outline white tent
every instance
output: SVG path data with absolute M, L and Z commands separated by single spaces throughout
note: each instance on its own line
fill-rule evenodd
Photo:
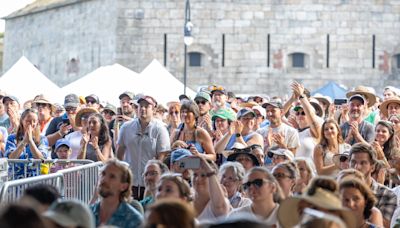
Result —
M 162 104 L 166 104 L 171 101 L 178 101 L 179 95 L 183 94 L 184 84 L 176 78 L 163 67 L 158 61 L 154 59 L 140 74 L 140 81 L 142 85 L 145 85 L 142 92 L 146 95 L 150 95 L 154 97 L 158 102 Z M 196 93 L 188 87 L 186 87 L 186 94 L 193 99 Z
M 34 66 L 26 57 L 22 56 L 6 73 L 4 73 L 0 79 L 0 89 L 8 94 L 12 95 L 17 97 L 22 105 L 26 101 L 32 99 L 37 95 L 42 94 L 48 99 L 52 102 L 62 102 L 63 100 L 62 96 L 60 96 L 61 89 L 49 79 Z
M 114 105 L 119 105 L 119 101 L 118 96 L 122 93 L 126 91 L 131 91 L 136 93 L 140 88 L 138 83 L 139 75 L 135 72 L 125 67 L 118 64 L 114 64 L 112 65 L 100 67 L 92 72 L 77 80 L 63 87 L 62 90 L 64 96 L 71 93 L 77 94 L 79 96 L 86 96 L 92 94 L 96 94 L 101 101 L 106 101 Z

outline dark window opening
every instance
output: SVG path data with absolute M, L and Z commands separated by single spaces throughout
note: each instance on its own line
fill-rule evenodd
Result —
M 303 53 L 293 53 L 292 56 L 292 67 L 297 68 L 304 68 L 305 66 L 305 57 Z
M 201 56 L 202 54 L 198 52 L 192 52 L 188 54 L 189 56 L 189 66 L 192 67 L 199 67 L 203 66 L 201 64 Z

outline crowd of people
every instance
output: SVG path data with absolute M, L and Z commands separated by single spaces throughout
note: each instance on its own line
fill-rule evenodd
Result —
M 119 95 L 120 107 L 101 102 L 96 93 L 83 97 L 74 94 L 66 95 L 63 105 L 55 104 L 41 94 L 21 105 L 17 97 L 1 93 L 0 112 L 0 155 L 10 159 L 85 159 L 103 162 L 98 185 L 89 205 L 77 201 L 60 199 L 57 189 L 44 185 L 32 186 L 18 202 L 5 206 L 0 215 L 1 227 L 98 227 L 105 226 L 128 227 L 296 227 L 400 227 L 400 103 L 400 90 L 391 86 L 385 88 L 381 97 L 370 87 L 358 86 L 346 93 L 347 99 L 334 99 L 318 94 L 312 96 L 302 83 L 292 82 L 288 99 L 262 96 L 238 97 L 221 86 L 214 85 L 201 89 L 194 98 L 183 95 L 165 105 L 148 95 L 125 92 Z M 39 176 L 38 169 L 13 162 L 13 179 Z M 56 164 L 48 169 L 52 172 L 71 167 L 69 165 Z M 11 214 L 28 219 L 22 220 L 12 218 Z

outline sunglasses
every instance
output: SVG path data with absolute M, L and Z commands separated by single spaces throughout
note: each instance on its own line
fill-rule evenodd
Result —
M 304 111 L 300 112 L 296 112 L 296 116 L 302 115 L 305 116 L 306 115 Z
M 43 103 L 36 103 L 36 107 L 47 107 L 48 105 L 49 104 Z
M 196 100 L 198 101 L 195 101 L 198 106 L 200 104 L 205 105 L 207 101 L 203 100 L 202 101 Z
M 73 107 L 67 107 L 66 109 L 65 107 L 66 112 L 74 112 L 78 109 L 77 108 Z
M 348 156 L 340 156 L 340 159 L 339 157 L 340 162 L 346 162 L 348 160 Z
M 170 115 L 174 115 L 172 114 L 178 115 L 180 113 L 178 111 L 172 112 L 173 111 L 169 112 Z
M 94 104 L 98 103 L 94 100 L 88 100 L 90 99 L 86 100 L 86 103 L 90 104 Z
M 251 185 L 253 185 L 257 188 L 261 188 L 264 184 L 265 183 L 269 182 L 269 181 L 261 179 L 256 179 L 252 181 L 249 181 L 243 184 L 243 186 L 244 190 L 248 190 L 249 189 Z
M 104 115 L 108 114 L 112 116 L 116 115 L 115 114 L 113 111 L 105 110 L 102 112 Z

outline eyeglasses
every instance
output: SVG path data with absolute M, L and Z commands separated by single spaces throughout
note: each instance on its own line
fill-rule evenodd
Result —
M 159 174 L 157 171 L 150 171 L 145 173 L 142 175 L 146 177 L 147 176 L 155 176 Z
M 199 101 L 201 100 L 197 100 L 195 101 L 197 105 L 201 104 L 204 105 L 208 102 L 204 100 Z
M 268 183 L 270 181 L 266 180 L 260 179 L 256 179 L 252 181 L 248 181 L 248 182 L 243 184 L 243 186 L 244 190 L 248 190 L 249 189 L 251 185 L 253 185 L 257 188 L 261 188 L 264 184 L 264 183 Z
M 277 179 L 282 179 L 287 177 L 288 178 L 292 179 L 292 177 L 283 173 L 273 173 L 273 176 Z
M 296 112 L 296 116 L 302 115 L 305 116 L 306 115 L 304 111 L 300 112 Z
M 74 112 L 78 109 L 75 107 L 67 107 L 65 108 L 66 112 Z

